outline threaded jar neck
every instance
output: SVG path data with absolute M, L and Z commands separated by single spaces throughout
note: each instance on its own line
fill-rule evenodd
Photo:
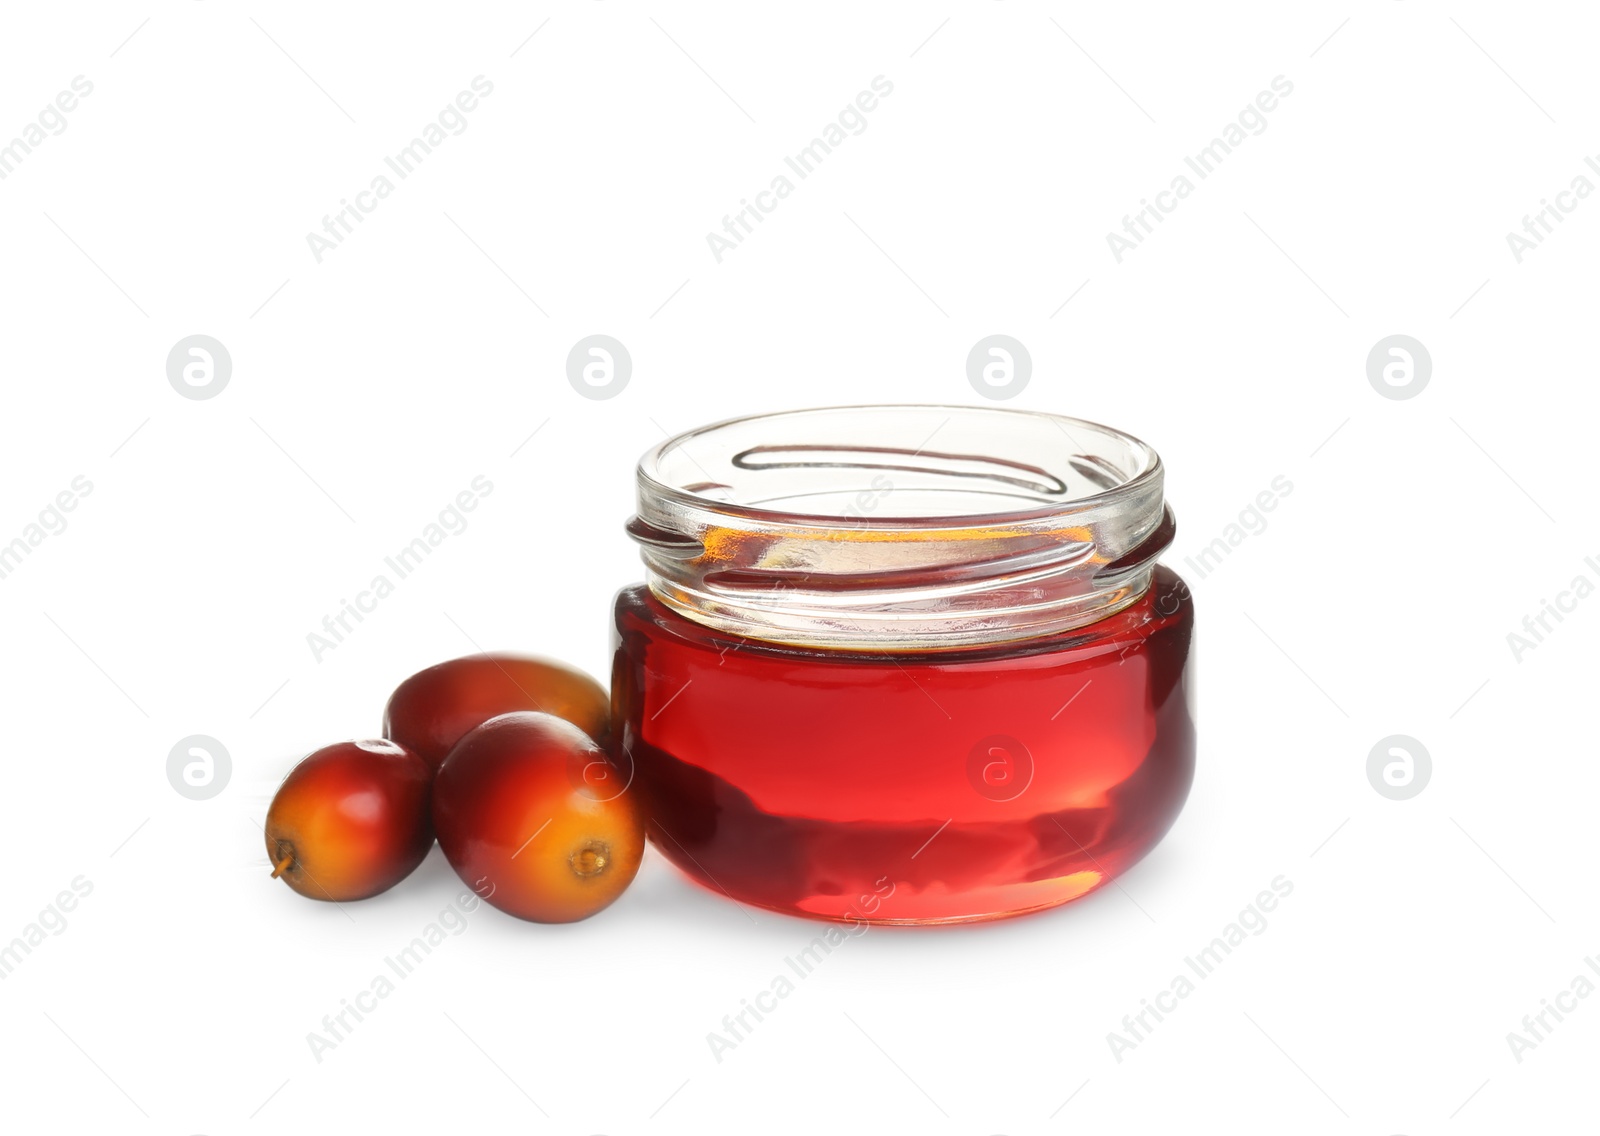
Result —
M 1097 622 L 1134 602 L 1148 589 L 1154 560 L 1172 540 L 1173 522 L 1163 500 L 1163 468 L 1157 452 L 1134 437 L 1095 423 L 1031 411 L 981 407 L 886 405 L 805 410 L 733 419 L 675 436 L 643 456 L 637 469 L 638 511 L 627 530 L 640 545 L 650 589 L 665 605 L 693 621 L 733 634 L 786 645 L 847 650 L 902 652 L 977 646 L 1050 634 Z

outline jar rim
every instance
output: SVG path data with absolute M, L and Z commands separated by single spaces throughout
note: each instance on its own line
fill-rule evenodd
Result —
M 671 436 L 644 453 L 635 474 L 640 488 L 693 508 L 704 508 L 758 522 L 824 525 L 850 519 L 837 513 L 784 510 L 726 500 L 674 484 L 659 474 L 665 457 L 675 449 L 685 449 L 691 441 L 736 427 L 837 413 L 919 411 L 947 411 L 953 414 L 988 415 L 1015 420 L 1025 418 L 1050 422 L 1069 434 L 1072 426 L 1120 442 L 1141 458 L 1140 469 L 1113 485 L 1029 508 L 915 516 L 873 516 L 871 528 L 916 528 L 991 525 L 1033 520 L 1094 507 L 1134 492 L 1163 478 L 1164 469 L 1158 452 L 1142 439 L 1119 429 L 1086 419 L 1020 408 L 942 404 L 870 403 L 835 405 L 734 416 Z

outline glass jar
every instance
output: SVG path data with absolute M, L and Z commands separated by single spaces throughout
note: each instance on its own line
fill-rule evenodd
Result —
M 615 603 L 613 692 L 616 756 L 644 797 L 652 843 L 691 879 L 742 903 L 828 920 L 918 924 L 990 919 L 1050 907 L 1086 894 L 1126 870 L 1156 844 L 1178 815 L 1192 781 L 1195 741 L 1186 674 L 1194 619 L 1188 588 L 1156 560 L 1175 532 L 1156 451 L 1122 432 L 1072 418 L 1001 408 L 867 405 L 733 419 L 674 437 L 647 454 L 637 467 L 638 513 L 627 529 L 641 547 L 647 582 L 621 590 Z

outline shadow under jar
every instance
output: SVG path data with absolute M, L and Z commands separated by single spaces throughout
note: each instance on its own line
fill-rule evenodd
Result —
M 1151 849 L 1173 823 L 1191 787 L 1196 743 L 1186 676 L 1194 620 L 1188 587 L 1155 559 L 1174 535 L 1157 452 L 1128 434 L 1076 419 L 997 407 L 869 406 L 799 411 L 732 420 L 676 436 L 643 457 L 637 470 L 638 514 L 627 527 L 641 547 L 648 579 L 617 594 L 614 630 L 614 751 L 645 801 L 651 842 L 692 880 L 742 903 L 828 920 L 919 924 L 992 919 L 1059 905 L 1111 881 Z

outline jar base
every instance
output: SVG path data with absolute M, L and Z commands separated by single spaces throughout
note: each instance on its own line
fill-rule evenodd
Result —
M 698 877 L 695 872 L 673 863 L 674 869 L 691 884 L 724 900 L 731 899 L 741 906 L 814 922 L 849 926 L 900 927 L 931 927 L 994 922 L 1019 918 L 1061 907 L 1092 894 L 1111 882 L 1110 874 L 1093 871 L 1080 872 L 1054 881 L 1037 881 L 1028 888 L 1073 881 L 1078 885 L 1049 899 L 1014 907 L 1001 906 L 967 914 L 933 915 L 910 917 L 892 917 L 881 915 L 856 915 L 842 916 L 833 908 L 815 911 L 798 906 L 789 906 L 731 896 L 713 884 Z M 1075 881 L 1080 876 L 1095 877 L 1086 881 Z M 663 851 L 663 858 L 672 859 Z

